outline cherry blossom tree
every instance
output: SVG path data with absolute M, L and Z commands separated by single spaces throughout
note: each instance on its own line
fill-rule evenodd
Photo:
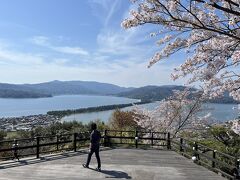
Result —
M 194 130 L 201 130 L 206 129 L 210 122 L 209 119 L 209 115 L 205 115 L 204 117 L 200 117 L 199 112 L 203 110 L 202 103 L 203 98 L 201 93 L 200 95 L 199 92 L 190 92 L 188 88 L 183 91 L 174 91 L 174 94 L 170 97 L 162 101 L 158 107 L 154 110 L 150 111 L 145 109 L 135 107 L 134 112 L 134 116 L 135 120 L 139 126 L 146 130 L 152 131 L 171 132 L 175 136 L 180 132 L 187 130 L 191 131 Z
M 126 28 L 130 28 L 142 25 L 150 24 L 154 24 L 157 30 L 150 35 L 158 39 L 159 51 L 155 53 L 149 63 L 149 67 L 161 60 L 165 59 L 181 50 L 185 50 L 188 56 L 184 63 L 177 67 L 172 74 L 173 80 L 183 77 L 189 76 L 187 84 L 196 82 L 200 82 L 205 94 L 211 98 L 219 96 L 227 91 L 235 100 L 240 100 L 240 70 L 239 66 L 240 62 L 240 0 L 132 0 L 135 5 L 130 12 L 130 17 L 126 19 L 122 22 L 122 26 Z
M 231 125 L 231 129 L 237 134 L 240 135 L 240 103 L 237 108 L 238 110 L 238 117 L 234 120 L 230 121 Z
M 231 128 L 236 134 L 240 135 L 240 120 L 238 119 L 234 120 L 233 119 Z

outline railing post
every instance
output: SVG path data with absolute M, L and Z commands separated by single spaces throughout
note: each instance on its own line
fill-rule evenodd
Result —
M 152 131 L 151 136 L 151 146 L 153 146 L 153 141 L 154 135 Z
M 197 142 L 194 142 L 194 147 L 195 153 L 194 153 L 196 157 L 196 160 L 199 160 L 198 147 L 198 146 Z
M 215 168 L 216 166 L 215 161 L 214 161 L 216 158 L 216 150 L 213 150 L 212 157 L 213 159 L 212 164 L 212 168 Z
M 57 140 L 56 138 L 57 151 L 59 151 L 59 135 L 56 136 Z
M 73 136 L 73 149 L 75 153 L 77 150 L 77 145 L 76 147 L 77 141 L 76 142 L 77 137 L 77 133 L 74 133 Z
M 13 153 L 14 151 L 13 155 L 14 155 L 13 159 L 15 159 L 15 158 L 19 160 L 18 153 L 18 144 L 16 139 L 15 138 L 12 146 L 13 148 Z
M 240 159 L 237 159 L 236 162 L 236 170 L 235 179 L 240 179 Z
M 104 147 L 107 147 L 107 130 L 104 130 Z
M 119 132 L 121 132 L 120 138 L 120 142 L 122 145 L 122 131 Z
M 167 135 L 167 149 L 171 149 L 171 143 L 170 136 L 170 132 L 168 132 Z
M 40 137 L 36 137 L 36 142 L 37 140 L 36 145 L 36 158 L 39 158 L 40 150 Z
M 179 146 L 180 150 L 179 148 L 180 152 L 183 152 L 183 138 L 180 138 L 180 148 Z
M 135 147 L 138 148 L 138 131 L 136 129 L 135 134 Z

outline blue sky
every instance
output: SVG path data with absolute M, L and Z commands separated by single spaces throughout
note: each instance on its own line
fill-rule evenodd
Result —
M 9 83 L 35 83 L 56 80 L 76 80 L 95 81 L 111 83 L 123 86 L 132 86 L 137 87 L 147 85 L 182 84 L 182 80 L 174 82 L 170 79 L 170 74 L 174 67 L 179 64 L 179 56 L 174 56 L 168 61 L 159 63 L 148 70 L 147 66 L 150 58 L 159 48 L 155 43 L 157 39 L 153 39 L 148 35 L 155 30 L 153 26 L 147 26 L 126 30 L 120 27 L 122 20 L 128 16 L 129 9 L 133 6 L 129 0 L 23 0 L 19 1 L 15 0 L 0 0 L 1 4 L 0 9 L 0 82 Z

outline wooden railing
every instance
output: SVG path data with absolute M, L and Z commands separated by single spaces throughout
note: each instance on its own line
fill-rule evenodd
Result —
M 0 141 L 0 159 L 11 159 L 29 156 L 36 155 L 36 158 L 39 158 L 41 154 L 70 150 L 77 151 L 77 149 L 89 146 L 89 140 L 90 132 L 82 132 L 80 133 L 66 134 L 62 135 L 48 136 L 40 136 L 32 138 L 21 139 L 17 139 L 4 141 Z M 165 146 L 170 149 L 170 133 L 153 132 L 133 131 L 122 131 L 110 130 L 106 130 L 100 134 L 102 135 L 101 145 L 106 146 L 112 146 L 121 145 L 134 146 L 138 149 L 138 146 Z
M 4 160 L 5 159 L 11 159 L 29 156 L 36 155 L 36 158 L 39 158 L 41 153 L 42 154 L 51 153 L 56 152 L 72 150 L 76 152 L 78 147 L 79 148 L 80 148 L 88 146 L 89 142 L 89 132 L 84 132 L 80 133 L 66 134 L 61 135 L 49 136 L 40 136 L 32 138 L 21 139 L 17 139 L 4 141 L 0 141 L 0 159 Z
M 240 165 L 240 160 L 236 157 L 231 156 L 227 154 L 219 152 L 213 149 L 198 143 L 186 139 L 180 138 L 171 138 L 170 133 L 160 132 L 132 131 L 106 130 L 100 134 L 102 134 L 101 145 L 106 147 L 119 146 L 130 146 L 135 148 L 142 147 L 162 147 L 162 148 L 175 150 L 185 156 L 192 158 L 197 163 L 205 166 L 216 172 L 218 172 L 231 179 L 239 179 Z M 89 146 L 89 140 L 90 132 L 82 132 L 80 133 L 66 134 L 62 135 L 48 136 L 40 136 L 32 138 L 10 140 L 4 141 L 0 141 L 0 159 L 4 160 L 36 155 L 36 158 L 40 158 L 40 155 L 48 153 L 59 152 L 71 150 L 75 152 L 81 148 L 85 148 Z
M 211 148 L 199 143 L 182 138 L 175 138 L 171 140 L 172 148 L 174 150 L 182 154 L 183 155 L 193 159 L 195 162 L 206 167 L 231 179 L 240 179 L 239 175 L 240 171 L 240 159 L 237 158 L 239 157 L 234 157 Z
M 104 135 L 105 139 L 104 140 L 105 146 L 109 146 L 124 145 L 132 146 L 136 148 L 138 148 L 138 146 L 147 147 L 151 146 L 160 147 L 160 146 L 165 147 L 168 149 L 171 149 L 170 134 L 170 133 L 159 132 L 135 131 L 129 131 L 109 130 L 105 130 Z

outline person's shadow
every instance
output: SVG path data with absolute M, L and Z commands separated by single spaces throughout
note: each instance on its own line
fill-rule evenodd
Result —
M 113 170 L 101 170 L 100 174 L 101 173 L 108 175 L 104 178 L 114 178 L 118 179 L 116 178 L 123 179 L 132 179 L 132 177 L 130 176 L 125 172 Z M 90 169 L 95 170 L 95 169 L 90 168 Z
M 132 179 L 131 176 L 130 176 L 126 173 L 121 171 L 111 170 L 103 170 L 100 172 L 109 176 L 106 176 L 106 178 L 119 178 L 128 179 Z

